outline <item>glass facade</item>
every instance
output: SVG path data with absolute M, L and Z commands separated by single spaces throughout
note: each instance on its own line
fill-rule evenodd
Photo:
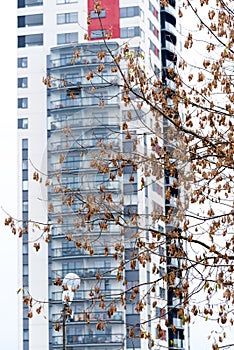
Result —
M 112 258 L 115 242 L 120 238 L 120 228 L 113 223 L 105 223 L 105 214 L 109 203 L 102 200 L 101 186 L 106 189 L 116 205 L 121 199 L 122 185 L 119 180 L 109 181 L 109 174 L 99 170 L 98 166 L 89 166 L 96 162 L 101 153 L 104 164 L 109 162 L 108 157 L 102 151 L 102 147 L 111 144 L 113 153 L 121 150 L 121 137 L 119 119 L 120 112 L 119 99 L 116 87 L 112 85 L 106 86 L 106 80 L 118 78 L 111 71 L 112 64 L 110 59 L 107 55 L 104 61 L 106 67 L 101 77 L 97 75 L 94 79 L 98 84 L 95 93 L 91 92 L 92 86 L 87 86 L 87 75 L 91 69 L 96 70 L 99 64 L 97 54 L 101 47 L 93 45 L 91 50 L 86 45 L 79 47 L 80 55 L 73 63 L 74 51 L 73 47 L 51 50 L 49 74 L 54 77 L 56 81 L 62 79 L 66 80 L 67 84 L 58 90 L 55 85 L 49 89 L 48 105 L 49 109 L 48 166 L 51 181 L 55 186 L 59 186 L 58 179 L 64 187 L 68 189 L 68 196 L 62 200 L 63 194 L 50 189 L 48 198 L 54 209 L 49 215 L 49 221 L 58 223 L 62 212 L 63 218 L 53 231 L 53 238 L 50 245 L 50 296 L 52 303 L 50 310 L 50 319 L 55 322 L 59 317 L 61 309 L 61 289 L 52 284 L 56 278 L 62 278 L 69 272 L 77 273 L 81 279 L 81 284 L 72 304 L 73 315 L 67 326 L 67 347 L 82 347 L 84 350 L 100 346 L 104 349 L 119 349 L 124 343 L 125 332 L 124 325 L 124 311 L 119 299 L 119 293 L 123 288 L 122 281 L 118 282 L 116 278 L 118 271 L 118 262 Z M 51 349 L 58 349 L 62 344 L 62 334 L 51 328 L 50 335 Z M 101 294 L 104 303 L 116 305 L 118 311 L 111 315 L 95 301 Z M 87 225 L 89 212 L 84 206 L 83 201 L 92 201 L 93 205 L 100 208 Z M 97 320 L 101 320 L 106 323 L 105 330 L 97 329 Z M 105 255 L 105 247 L 109 247 L 110 255 Z M 66 127 L 71 131 L 67 135 L 63 134 Z M 65 240 L 65 236 L 73 235 L 71 240 Z M 82 228 L 80 221 L 87 222 Z M 106 104 L 104 108 L 99 107 L 102 103 Z M 100 145 L 101 139 L 104 143 Z M 73 200 L 70 204 L 69 198 Z

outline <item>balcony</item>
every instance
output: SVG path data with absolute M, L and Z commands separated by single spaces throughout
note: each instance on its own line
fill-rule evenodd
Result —
M 113 60 L 111 56 L 105 56 L 105 58 L 101 61 L 98 59 L 96 55 L 90 56 L 89 57 L 85 56 L 81 56 L 74 60 L 74 54 L 69 54 L 64 57 L 56 59 L 52 59 L 50 62 L 50 69 L 56 69 L 60 68 L 64 69 L 64 67 L 72 67 L 74 70 L 74 67 L 81 66 L 87 67 L 87 64 L 89 64 L 89 67 L 93 65 L 96 66 L 101 64 L 99 63 L 108 63 L 113 65 Z
M 177 31 L 174 25 L 168 22 L 165 22 L 164 28 L 161 29 L 164 30 L 165 30 L 175 35 L 176 37 L 177 35 Z
M 66 275 L 68 273 L 78 273 L 78 274 L 80 278 L 89 280 L 92 279 L 96 279 L 96 275 L 99 274 L 103 278 L 115 278 L 117 273 L 117 267 L 99 267 L 97 268 L 93 267 L 89 267 L 87 268 L 71 269 L 65 270 L 67 269 L 55 270 L 51 271 L 51 278 L 61 277 Z
M 99 292 L 99 294 L 104 296 L 105 300 L 110 300 L 114 299 L 119 298 L 120 294 L 123 293 L 123 290 L 119 289 L 115 289 L 111 288 L 112 289 L 101 289 Z M 91 299 L 90 294 L 91 288 L 89 289 L 81 289 L 76 292 L 75 295 L 73 303 L 74 303 L 79 300 L 80 300 L 90 301 Z M 60 292 L 52 292 L 52 301 L 61 303 L 62 297 L 62 291 L 58 291 Z M 60 316 L 58 315 L 57 315 L 58 317 Z
M 67 91 L 70 89 L 77 87 L 80 89 L 84 88 L 91 87 L 90 82 L 87 80 L 85 75 L 79 75 L 78 77 L 79 81 L 78 82 L 77 77 L 68 77 L 67 79 L 65 75 L 64 79 L 66 82 L 66 86 L 64 87 L 59 76 L 53 80 L 51 80 L 51 85 L 49 89 L 50 92 L 57 91 L 57 92 L 62 91 Z M 118 77 L 113 74 L 107 74 L 103 73 L 103 74 L 97 76 L 93 75 L 95 76 L 92 79 L 92 85 L 96 86 L 101 84 L 103 88 L 113 87 L 114 85 L 118 83 Z
M 63 130 L 64 128 L 68 126 L 74 130 L 78 129 L 80 130 L 82 125 L 82 129 L 88 129 L 88 130 L 93 127 L 98 127 L 102 128 L 106 130 L 106 126 L 113 128 L 113 127 L 117 128 L 118 127 L 119 129 L 119 118 L 115 115 L 112 116 L 103 114 L 99 115 L 100 114 L 94 112 L 93 114 L 83 116 L 82 114 L 78 115 L 76 115 L 73 117 L 68 117 L 64 120 L 62 120 L 62 115 L 58 113 L 59 114 L 53 114 L 53 117 L 50 117 L 50 129 L 51 133 L 64 131 Z
M 180 318 L 173 318 L 173 325 L 178 329 L 179 328 L 183 328 L 182 319 Z
M 72 99 L 69 95 L 67 98 L 63 98 L 56 100 L 51 101 L 49 106 L 48 107 L 49 110 L 68 109 L 87 107 L 87 106 L 92 107 L 96 107 L 103 103 L 104 103 L 105 106 L 118 105 L 120 99 L 116 96 L 110 95 L 111 96 L 95 97 L 96 96 L 88 97 L 84 97 L 78 96 L 74 99 Z
M 54 258 L 62 258 L 66 257 L 70 258 L 75 257 L 75 258 L 79 257 L 86 258 L 90 257 L 90 254 L 88 250 L 76 248 L 77 247 L 68 247 L 64 248 L 58 248 L 52 249 L 51 253 L 51 257 Z M 94 254 L 91 256 L 92 258 L 96 256 L 99 257 L 105 256 L 104 249 L 105 248 L 98 247 L 94 247 Z M 109 248 L 111 249 L 109 251 L 109 255 L 111 258 L 113 253 L 114 255 L 114 249 Z M 119 231 L 116 231 L 116 234 L 119 234 Z M 105 260 L 109 259 L 107 258 L 109 257 L 105 257 Z
M 90 255 L 89 251 L 82 248 L 71 247 L 69 247 L 64 248 L 58 248 L 52 249 L 51 253 L 51 257 L 57 258 L 56 257 L 74 256 L 79 257 L 79 256 L 83 258 L 86 257 L 90 257 Z M 105 256 L 104 249 L 103 247 L 95 247 L 94 249 L 94 253 L 92 256 L 92 258 L 96 256 L 99 257 L 99 256 L 103 257 Z M 114 249 L 110 247 L 109 252 L 110 255 L 114 253 Z M 107 257 L 104 258 L 107 259 Z
M 164 48 L 165 50 L 165 48 L 169 51 L 173 53 L 175 53 L 175 45 L 171 43 L 171 42 L 166 40 L 165 45 L 162 49 Z
M 174 17 L 176 18 L 177 14 L 176 12 L 176 8 L 175 8 L 170 5 L 163 7 L 161 11 L 162 11 L 166 12 L 170 14 Z
M 168 307 L 171 308 L 177 308 L 181 307 L 182 300 L 181 302 L 180 298 L 173 298 L 170 300 L 169 298 L 168 303 Z
M 89 346 L 106 347 L 110 348 L 110 344 L 119 346 L 123 345 L 123 334 L 80 334 L 78 335 L 67 335 L 67 348 L 71 348 L 74 346 L 81 346 L 81 348 L 85 345 Z M 53 339 L 53 347 L 56 348 L 62 348 L 63 340 L 62 336 L 54 336 Z
M 170 200 L 166 200 L 166 206 L 170 206 L 172 208 L 176 208 L 177 206 L 177 198 L 175 197 L 171 197 Z
M 180 350 L 184 349 L 183 344 L 183 340 L 181 339 L 174 339 L 169 342 L 171 343 L 169 349 L 170 350 L 175 349 Z
M 169 257 L 167 259 L 167 264 L 168 268 L 170 266 L 178 268 L 179 266 L 179 260 L 177 258 Z
M 124 313 L 119 311 L 114 313 L 110 318 L 107 313 L 108 312 L 102 311 L 104 312 L 92 312 L 88 313 L 82 312 L 79 313 L 75 312 L 74 313 L 70 319 L 70 321 L 67 325 L 67 327 L 72 326 L 73 326 L 75 322 L 87 324 L 87 315 L 89 315 L 89 317 L 90 323 L 94 323 L 96 324 L 98 320 L 111 322 L 112 323 L 122 323 L 124 319 Z M 53 314 L 52 316 L 54 320 L 57 320 L 61 318 L 61 313 L 59 314 Z

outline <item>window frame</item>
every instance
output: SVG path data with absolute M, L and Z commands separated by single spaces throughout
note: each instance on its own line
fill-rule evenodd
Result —
M 43 37 L 43 33 L 38 33 L 36 34 L 31 34 L 18 36 L 18 48 L 30 47 L 35 46 L 43 46 L 43 42 L 44 38 Z
M 93 10 L 90 11 L 90 17 L 91 19 L 104 18 L 106 17 L 106 10 L 104 9 L 102 9 L 99 14 L 95 11 Z
M 57 14 L 56 21 L 57 19 L 57 25 L 60 25 L 74 23 L 78 23 L 78 12 L 68 12 L 64 13 L 61 13 Z M 77 18 L 72 19 L 72 16 L 74 16 Z
M 90 39 L 102 39 L 106 37 L 106 35 L 107 31 L 104 29 L 100 29 L 102 30 L 94 30 L 90 31 Z
M 18 88 L 28 88 L 28 77 L 18 77 L 17 80 L 17 84 Z
M 17 18 L 18 24 L 18 28 L 30 27 L 37 26 L 42 26 L 43 24 L 43 14 L 41 13 L 37 14 L 27 15 L 22 16 L 18 16 Z
M 133 17 L 140 16 L 141 12 L 140 10 L 141 10 L 139 6 L 127 6 L 129 7 L 124 7 L 120 8 L 120 18 L 128 18 Z M 133 11 L 132 13 L 130 12 Z
M 120 28 L 120 38 L 133 38 L 141 36 L 141 31 L 142 31 L 140 26 L 132 26 L 130 27 L 124 27 Z
M 27 68 L 28 66 L 28 57 L 18 57 L 17 60 L 17 68 Z
M 57 45 L 72 44 L 70 43 L 78 42 L 78 32 L 72 32 L 68 33 L 58 33 L 57 36 Z M 64 35 L 64 40 L 61 40 L 61 39 Z M 77 37 L 72 38 L 73 35 Z
M 28 118 L 18 118 L 18 122 L 17 120 L 18 125 L 18 129 L 28 129 Z
M 28 98 L 26 97 L 20 97 L 22 98 L 18 98 L 17 103 L 17 108 L 20 109 L 27 109 L 28 107 Z

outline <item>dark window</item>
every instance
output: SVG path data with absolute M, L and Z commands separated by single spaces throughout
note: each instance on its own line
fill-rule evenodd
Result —
M 78 42 L 78 33 L 76 32 L 72 32 L 74 33 L 67 33 L 57 34 L 57 43 L 58 45 L 70 43 Z
M 93 39 L 97 39 L 106 37 L 106 30 L 94 30 L 90 32 L 90 38 Z
M 18 88 L 27 88 L 28 86 L 28 78 L 26 77 L 22 77 L 24 78 L 18 78 Z
M 19 16 L 18 17 L 18 27 L 34 26 L 43 25 L 43 15 L 41 14 L 34 14 L 36 15 Z
M 28 200 L 28 191 L 22 191 L 22 198 L 23 202 L 27 202 Z
M 25 0 L 18 0 L 18 8 L 24 8 L 25 6 Z
M 76 12 L 70 12 L 72 13 L 67 13 L 57 14 L 57 24 L 61 24 L 76 23 L 78 22 L 78 13 Z
M 133 7 L 128 7 L 120 8 L 120 18 L 124 18 L 138 16 L 140 15 L 140 10 L 139 6 L 131 6 Z
M 90 17 L 93 19 L 98 18 L 102 18 L 106 17 L 106 10 L 101 10 L 99 14 L 94 11 L 90 11 Z
M 28 64 L 28 58 L 26 57 L 19 57 L 17 60 L 17 67 L 20 68 L 27 68 Z
M 22 180 L 24 181 L 28 180 L 28 170 L 22 170 Z M 23 152 L 23 156 L 26 157 L 28 155 L 28 151 L 24 150 Z
M 18 36 L 18 48 L 30 46 L 39 46 L 43 45 L 43 34 L 33 34 L 29 35 L 23 36 Z
M 22 139 L 22 149 L 28 149 L 28 139 Z
M 43 5 L 43 0 L 25 0 L 25 5 L 28 6 L 36 6 Z
M 18 129 L 28 129 L 28 118 L 19 118 L 18 121 Z
M 160 70 L 155 64 L 154 66 L 154 72 L 157 77 L 160 76 Z
M 18 8 L 22 8 L 26 7 L 35 6 L 43 5 L 43 0 L 18 0 Z
M 120 29 L 120 37 L 123 38 L 128 38 L 133 37 L 140 36 L 140 31 L 141 33 L 140 27 L 125 27 Z
M 18 98 L 18 108 L 20 108 L 24 109 L 28 108 L 28 98 Z
M 26 212 L 23 212 L 22 218 L 23 216 L 23 220 L 25 223 L 28 219 L 28 211 L 24 211 Z
M 165 299 L 166 293 L 165 294 L 165 289 L 161 287 L 159 289 L 159 294 L 161 299 Z

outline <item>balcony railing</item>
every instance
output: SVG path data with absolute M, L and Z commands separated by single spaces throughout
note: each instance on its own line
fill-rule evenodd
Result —
M 52 257 L 71 256 L 71 255 L 80 256 L 84 257 L 85 256 L 89 257 L 90 255 L 89 251 L 82 248 L 82 249 L 74 247 L 71 247 L 67 248 L 58 248 L 52 249 L 51 254 Z M 105 255 L 104 248 L 102 247 L 94 247 L 94 254 L 91 256 L 103 256 Z M 114 253 L 114 249 L 110 247 L 109 252 L 110 255 Z
M 55 89 L 57 90 L 55 91 L 69 90 L 69 88 L 73 88 L 77 87 L 80 88 L 84 87 L 88 85 L 90 88 L 90 84 L 87 79 L 85 75 L 81 75 L 81 76 L 73 78 L 73 77 L 69 78 L 63 77 L 66 82 L 66 87 L 63 87 L 62 83 L 61 85 L 60 83 L 61 79 L 59 76 L 58 78 L 54 77 L 54 80 L 51 81 L 51 85 L 50 90 Z M 109 88 L 107 87 L 113 86 L 118 83 L 118 78 L 113 73 L 112 75 L 108 74 L 104 74 L 99 76 L 94 76 L 92 79 L 92 84 L 96 86 L 96 85 L 100 84 L 104 87 Z M 58 90 L 58 87 L 60 87 L 60 90 Z
M 78 129 L 78 130 L 82 129 L 83 130 L 87 129 L 89 130 L 94 127 L 106 129 L 107 125 L 112 130 L 114 128 L 119 128 L 119 119 L 117 119 L 113 114 L 113 117 L 107 116 L 96 117 L 92 115 L 92 116 L 87 117 L 71 118 L 67 118 L 67 120 L 63 121 L 57 121 L 56 118 L 60 115 L 56 113 L 55 118 L 51 118 L 51 133 L 61 131 L 63 131 L 64 128 L 68 126 L 71 128 Z M 76 148 L 78 148 L 78 146 L 75 142 Z
M 85 97 L 77 96 L 73 100 L 69 95 L 67 98 L 63 98 L 56 100 L 50 102 L 49 109 L 56 109 L 69 108 L 78 107 L 95 106 L 102 105 L 100 104 L 104 103 L 104 105 L 114 105 L 119 103 L 119 99 L 117 96 L 109 95 L 111 96 L 95 97 L 96 96 L 90 97 Z
M 169 13 L 173 16 L 176 17 L 176 9 L 169 5 L 167 6 L 166 6 L 162 9 L 166 12 Z
M 185 348 L 183 346 L 183 340 L 181 339 L 173 339 L 171 342 L 169 349 L 171 350 L 172 349 L 177 349 L 177 350 Z
M 174 33 L 172 34 L 177 35 L 177 32 L 176 27 L 171 24 L 172 23 L 165 22 L 165 27 L 161 29 L 165 29 L 169 32 Z
M 123 334 L 83 334 L 85 335 L 79 334 L 81 335 L 67 335 L 67 346 L 72 345 L 80 346 L 84 346 L 84 344 L 94 344 L 97 346 L 105 346 L 110 347 L 110 344 L 116 344 L 118 345 L 123 343 Z M 57 337 L 53 337 L 53 342 L 54 346 L 61 345 L 62 347 L 63 341 L 63 337 L 61 336 L 55 336 Z
M 178 318 L 173 318 L 173 325 L 177 328 L 183 328 L 182 319 Z
M 111 288 L 112 289 L 101 289 L 99 292 L 99 294 L 104 296 L 105 299 L 115 299 L 120 297 L 121 293 L 123 293 L 123 290 L 119 289 L 115 289 Z M 90 295 L 91 289 L 87 289 L 83 290 L 79 289 L 75 294 L 73 303 L 74 303 L 79 300 L 85 300 L 90 301 Z M 52 292 L 52 301 L 58 302 L 61 303 L 62 297 L 62 292 Z M 94 299 L 96 294 L 95 295 L 94 293 Z
M 57 276 L 61 277 L 66 275 L 68 273 L 76 273 L 81 277 L 84 279 L 96 278 L 96 274 L 100 274 L 101 277 L 106 277 L 111 278 L 109 277 L 115 278 L 117 273 L 117 266 L 116 268 L 112 267 L 101 267 L 97 268 L 93 267 L 89 267 L 89 268 L 70 269 L 66 270 L 66 269 L 59 270 L 55 270 L 51 271 L 51 277 L 54 278 Z
M 82 56 L 77 59 L 74 62 L 74 55 L 66 55 L 68 56 L 57 59 L 54 59 L 50 61 L 50 68 L 58 68 L 66 66 L 70 66 L 74 67 L 78 66 L 83 65 L 87 66 L 87 64 L 92 65 L 100 65 L 101 62 L 100 61 L 97 57 L 98 56 L 89 56 L 88 58 L 84 56 L 82 58 Z M 102 62 L 103 63 L 111 63 L 114 61 L 113 60 L 110 56 L 106 56 Z
M 71 317 L 69 323 L 67 323 L 67 327 L 72 326 L 73 326 L 74 322 L 85 323 L 86 323 L 87 319 L 89 319 L 91 324 L 92 322 L 96 323 L 98 320 L 111 322 L 114 323 L 121 323 L 123 320 L 123 312 L 118 311 L 120 312 L 115 312 L 110 318 L 107 313 L 108 312 L 93 312 L 87 313 L 83 312 L 81 313 L 74 312 Z M 53 314 L 52 317 L 53 320 L 57 320 L 61 317 L 61 313 L 59 314 Z

